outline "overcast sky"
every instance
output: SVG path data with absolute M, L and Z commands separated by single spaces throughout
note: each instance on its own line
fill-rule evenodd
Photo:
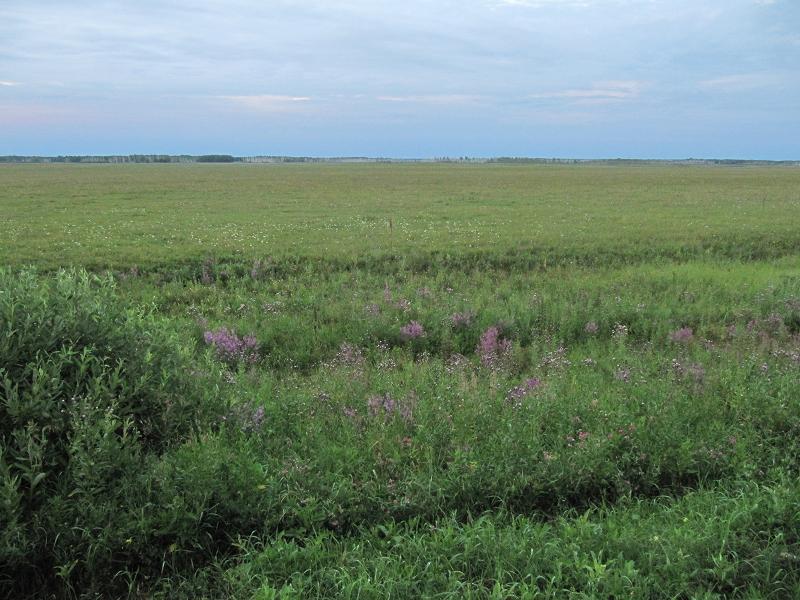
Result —
M 800 0 L 354 0 L 105 0 L 1 0 L 0 5 L 0 154 L 227 153 L 242 155 L 494 156 L 625 157 L 708 157 L 800 159 Z

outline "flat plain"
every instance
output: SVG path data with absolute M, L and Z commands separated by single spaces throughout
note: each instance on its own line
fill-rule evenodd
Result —
M 619 251 L 632 260 L 663 255 L 717 253 L 734 256 L 795 251 L 800 220 L 800 170 L 795 168 L 643 166 L 639 167 L 434 164 L 303 165 L 0 165 L 0 204 L 2 208 L 0 260 L 5 264 L 72 265 L 95 267 L 157 266 L 208 258 L 318 257 L 357 260 L 365 256 L 393 254 L 403 256 L 433 253 L 551 254 L 556 258 L 576 256 L 586 259 Z
M 797 598 L 800 592 L 800 168 L 575 165 L 434 164 L 193 165 L 0 165 L 0 441 L 0 517 L 0 583 L 13 595 L 289 598 Z

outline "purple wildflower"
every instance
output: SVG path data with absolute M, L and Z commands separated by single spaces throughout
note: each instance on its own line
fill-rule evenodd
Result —
M 555 351 L 545 354 L 540 363 L 540 366 L 544 368 L 558 369 L 571 366 L 571 361 L 566 356 L 567 349 L 563 346 L 559 346 Z
M 262 266 L 262 260 L 256 259 L 253 264 L 250 274 L 252 279 L 258 279 Z
M 694 363 L 688 367 L 687 371 L 688 375 L 696 382 L 694 383 L 702 384 L 705 378 L 706 372 L 702 364 L 698 363 Z
M 516 386 L 509 391 L 507 395 L 507 400 L 515 406 L 519 406 L 521 404 L 521 400 L 531 392 L 540 387 L 541 383 L 540 379 L 536 378 L 529 378 L 521 384 Z
M 599 328 L 596 322 L 594 321 L 588 321 L 584 327 L 584 331 L 589 334 L 594 334 L 598 332 Z
M 467 312 L 456 313 L 452 314 L 449 318 L 452 328 L 455 329 L 468 327 L 471 323 L 474 316 L 472 312 L 467 311 Z
M 371 396 L 367 401 L 367 408 L 370 416 L 375 417 L 382 413 L 388 418 L 390 416 L 398 409 L 398 404 L 387 392 L 386 394 Z
M 400 332 L 402 339 L 407 340 L 416 339 L 424 336 L 425 332 L 424 328 L 418 321 L 412 321 L 404 326 L 400 328 Z
M 413 412 L 418 402 L 418 398 L 415 391 L 411 390 L 399 404 L 398 412 L 401 418 L 407 425 L 413 423 Z
M 416 395 L 412 392 L 403 400 L 397 401 L 388 393 L 370 396 L 367 400 L 367 409 L 369 416 L 374 418 L 381 416 L 387 421 L 394 416 L 399 417 L 405 424 L 410 425 L 413 421 L 413 412 L 417 402 Z
M 764 321 L 764 325 L 773 332 L 776 332 L 780 330 L 784 324 L 783 316 L 777 313 L 771 313 Z
M 382 406 L 382 396 L 371 396 L 367 401 L 367 407 L 369 415 L 374 417 L 378 415 Z
M 500 329 L 496 326 L 491 326 L 481 336 L 477 352 L 483 365 L 490 368 L 496 368 L 498 364 L 511 350 L 511 341 L 501 337 Z
M 688 327 L 683 327 L 671 333 L 669 337 L 672 342 L 677 343 L 688 343 L 692 341 L 694 336 L 692 328 Z
M 334 360 L 337 365 L 352 368 L 358 368 L 363 367 L 365 360 L 361 348 L 352 344 L 345 342 L 343 342 L 340 346 L 339 350 Z
M 225 327 L 222 327 L 216 330 L 206 331 L 204 334 L 204 340 L 206 344 L 214 347 L 218 359 L 231 365 L 234 365 L 240 362 L 252 364 L 258 361 L 258 342 L 254 335 L 247 335 L 241 338 L 234 332 Z
M 413 420 L 413 408 L 408 404 L 402 404 L 399 409 L 399 413 L 402 419 L 405 423 L 410 424 Z

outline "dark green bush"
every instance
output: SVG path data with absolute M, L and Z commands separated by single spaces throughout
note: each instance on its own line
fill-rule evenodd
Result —
M 129 308 L 116 297 L 113 281 L 78 272 L 61 272 L 48 278 L 31 271 L 16 273 L 0 270 L 0 524 L 0 589 L 12 581 L 34 587 L 45 586 L 60 578 L 68 585 L 89 573 L 101 579 L 115 562 L 127 560 L 119 555 L 131 535 L 123 515 L 146 501 L 140 485 L 146 463 L 189 436 L 212 418 L 219 405 L 215 371 L 210 365 L 196 366 L 192 347 L 184 347 L 171 327 L 145 310 Z

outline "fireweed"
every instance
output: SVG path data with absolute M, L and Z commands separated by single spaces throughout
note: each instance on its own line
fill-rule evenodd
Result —
M 423 337 L 425 333 L 424 327 L 417 321 L 411 321 L 406 325 L 400 328 L 400 333 L 402 338 L 406 341 Z
M 365 363 L 365 358 L 361 348 L 352 344 L 345 342 L 343 342 L 340 346 L 339 350 L 334 360 L 335 365 L 349 368 L 358 369 L 363 368 Z
M 465 328 L 469 326 L 472 322 L 474 315 L 472 312 L 466 311 L 468 312 L 453 313 L 449 318 L 450 324 L 453 329 Z
M 567 349 L 563 346 L 559 346 L 555 351 L 547 353 L 543 356 L 540 363 L 540 367 L 551 369 L 563 369 L 571 366 L 571 361 L 566 356 Z
M 400 417 L 407 425 L 413 422 L 413 411 L 416 404 L 416 398 L 413 394 L 400 401 L 395 400 L 389 393 L 374 395 L 367 399 L 367 412 L 369 416 L 374 418 L 382 415 L 387 420 L 395 415 Z
M 672 342 L 677 343 L 687 343 L 692 341 L 694 336 L 692 328 L 687 327 L 683 327 L 671 333 L 669 337 Z
M 502 338 L 499 327 L 495 326 L 490 326 L 481 336 L 480 341 L 476 351 L 480 358 L 481 364 L 486 367 L 493 369 L 499 367 L 501 362 L 510 352 L 512 345 L 510 340 Z
M 254 364 L 259 360 L 258 342 L 255 336 L 251 335 L 240 337 L 233 331 L 225 327 L 214 330 L 205 331 L 203 338 L 206 344 L 214 347 L 217 358 L 231 366 L 241 363 L 248 364 Z
M 371 396 L 367 401 L 367 406 L 368 414 L 373 417 L 377 416 L 382 412 L 387 416 L 391 415 L 394 411 L 396 406 L 395 400 L 387 393 L 387 394 Z
M 507 392 L 506 401 L 516 407 L 520 406 L 523 398 L 540 387 L 542 382 L 537 378 L 529 378 L 519 385 L 516 386 Z

